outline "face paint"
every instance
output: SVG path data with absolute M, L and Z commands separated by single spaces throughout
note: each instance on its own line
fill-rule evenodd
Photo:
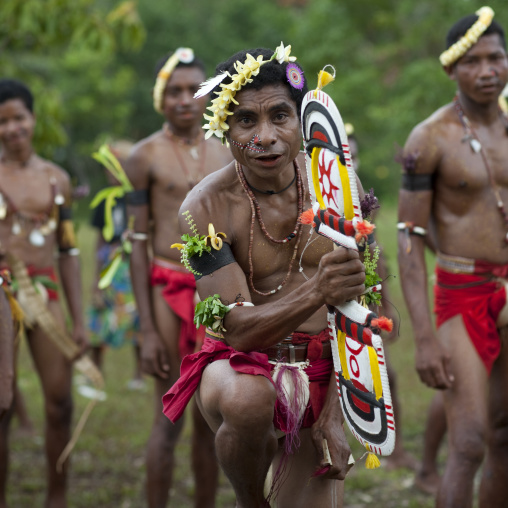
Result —
M 255 134 L 254 135 L 250 141 L 246 144 L 242 144 L 231 139 L 230 142 L 235 146 L 241 149 L 246 149 L 259 153 L 263 153 L 267 151 L 267 150 L 261 147 L 256 146 L 256 144 L 261 143 L 261 141 L 259 137 L 259 135 Z

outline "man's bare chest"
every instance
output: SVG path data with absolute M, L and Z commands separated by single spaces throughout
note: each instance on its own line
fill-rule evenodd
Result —
M 484 140 L 475 144 L 476 139 L 463 138 L 457 143 L 449 145 L 449 149 L 441 162 L 437 175 L 437 185 L 460 191 L 471 192 L 481 192 L 488 188 L 495 187 L 501 189 L 508 189 L 508 135 L 498 140 Z
M 62 204 L 63 200 L 63 196 L 59 190 L 56 179 L 45 172 L 41 173 L 29 173 L 22 175 L 3 174 L 0 170 L 0 218 L 16 213 L 29 215 L 35 217 L 47 215 L 51 212 L 55 205 Z

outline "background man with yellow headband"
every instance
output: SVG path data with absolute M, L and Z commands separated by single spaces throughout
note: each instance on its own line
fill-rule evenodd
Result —
M 135 217 L 131 263 L 132 283 L 139 314 L 142 343 L 142 368 L 155 379 L 155 415 L 147 452 L 147 498 L 149 508 L 163 508 L 168 500 L 172 477 L 174 448 L 183 426 L 182 421 L 174 425 L 162 415 L 160 401 L 162 396 L 178 378 L 181 358 L 196 348 L 196 328 L 193 323 L 195 287 L 194 277 L 180 264 L 179 252 L 170 245 L 180 240 L 177 212 L 186 195 L 204 176 L 228 163 L 231 159 L 230 153 L 217 139 L 205 141 L 201 123 L 207 97 L 197 100 L 192 97 L 205 77 L 204 65 L 189 48 L 181 48 L 159 63 L 153 94 L 155 108 L 165 119 L 162 129 L 136 144 L 126 164 L 126 171 L 135 189 L 127 198 L 127 215 Z M 197 409 L 193 412 L 194 425 L 192 461 L 196 479 L 196 507 L 214 507 L 218 471 L 213 446 L 213 437 Z
M 508 315 L 506 284 L 508 274 L 508 120 L 498 107 L 498 99 L 508 79 L 508 61 L 503 29 L 492 19 L 494 11 L 484 6 L 477 13 L 459 20 L 450 30 L 447 37 L 447 50 L 439 57 L 445 71 L 457 86 L 456 98 L 413 129 L 404 149 L 402 185 L 399 208 L 399 259 L 402 284 L 413 326 L 416 344 L 416 367 L 423 383 L 430 387 L 444 391 L 448 428 L 448 460 L 437 498 L 437 507 L 471 507 L 473 503 L 473 480 L 480 465 L 485 457 L 480 491 L 480 507 L 505 507 L 508 497 Z M 428 303 L 427 274 L 424 257 L 425 236 L 430 229 L 437 251 L 435 302 L 437 332 L 433 327 Z
M 39 293 L 44 295 L 47 309 L 61 327 L 66 327 L 55 266 L 55 255 L 58 251 L 58 267 L 59 277 L 73 323 L 72 337 L 84 349 L 88 343 L 84 329 L 81 299 L 81 287 L 78 251 L 75 244 L 71 218 L 71 187 L 68 175 L 59 167 L 34 153 L 32 143 L 35 121 L 33 110 L 33 97 L 29 89 L 20 81 L 0 79 L 0 143 L 2 151 L 0 157 L 0 270 L 9 266 L 9 254 L 24 262 Z M 69 441 L 72 410 L 71 384 L 72 364 L 39 325 L 34 323 L 33 327 L 27 330 L 28 345 L 44 392 L 45 429 L 48 487 L 45 507 L 66 508 L 67 466 L 57 472 L 57 460 Z M 12 411 L 0 424 L 0 506 L 5 506 L 5 486 L 7 471 L 7 446 L 8 424 Z M 29 301 L 24 301 L 23 305 L 26 318 L 31 307 Z M 22 292 L 18 291 L 18 298 L 22 302 Z

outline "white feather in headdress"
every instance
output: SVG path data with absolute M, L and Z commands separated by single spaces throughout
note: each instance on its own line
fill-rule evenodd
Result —
M 194 98 L 196 99 L 207 95 L 227 77 L 229 73 L 224 72 L 201 83 L 199 90 L 195 93 Z

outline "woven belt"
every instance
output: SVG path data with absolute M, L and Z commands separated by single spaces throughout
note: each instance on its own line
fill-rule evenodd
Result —
M 442 253 L 438 253 L 436 257 L 436 262 L 438 266 L 446 271 L 453 273 L 458 273 L 473 274 L 475 270 L 475 259 L 464 258 L 455 256 L 446 255 Z
M 282 360 L 289 363 L 305 362 L 307 358 L 307 344 L 294 344 L 282 343 L 260 351 L 260 352 L 268 355 L 269 360 L 279 361 Z M 331 344 L 329 341 L 322 343 L 323 349 L 320 359 L 331 358 L 332 354 L 331 349 Z

